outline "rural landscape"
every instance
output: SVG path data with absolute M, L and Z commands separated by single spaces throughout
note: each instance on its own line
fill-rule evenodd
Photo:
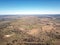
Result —
M 0 15 L 0 45 L 60 45 L 60 14 L 55 14 L 53 15 Z

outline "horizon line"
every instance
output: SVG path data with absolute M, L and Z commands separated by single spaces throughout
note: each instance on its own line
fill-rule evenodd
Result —
M 60 14 L 0 14 L 1 15 L 60 15 Z

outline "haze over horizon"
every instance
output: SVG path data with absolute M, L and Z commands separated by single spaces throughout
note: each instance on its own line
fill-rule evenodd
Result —
M 0 15 L 13 14 L 60 14 L 60 0 L 0 0 Z

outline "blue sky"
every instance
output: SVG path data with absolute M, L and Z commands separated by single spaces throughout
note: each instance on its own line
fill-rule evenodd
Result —
M 60 14 L 60 0 L 0 0 L 0 14 Z

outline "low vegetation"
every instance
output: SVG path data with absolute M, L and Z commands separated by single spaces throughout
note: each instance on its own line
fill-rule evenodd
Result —
M 60 43 L 60 22 L 59 24 L 60 20 L 60 17 L 58 16 L 54 17 L 56 16 L 49 16 L 51 17 L 47 16 L 45 17 L 43 16 L 23 16 L 15 19 L 14 17 L 12 20 L 1 20 L 0 25 L 0 45 L 59 45 Z

